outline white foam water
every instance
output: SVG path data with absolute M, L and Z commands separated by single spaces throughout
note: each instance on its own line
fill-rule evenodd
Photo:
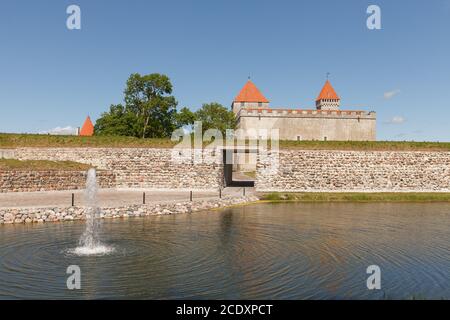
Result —
M 96 178 L 96 170 L 92 168 L 88 170 L 87 176 L 85 196 L 86 208 L 86 228 L 79 241 L 79 247 L 69 251 L 74 254 L 85 256 L 90 255 L 102 255 L 110 253 L 114 251 L 114 248 L 103 245 L 99 240 L 100 216 L 100 210 L 97 204 L 97 190 L 98 190 Z
M 107 255 L 112 253 L 116 250 L 115 249 L 114 247 L 101 245 L 98 245 L 94 247 L 89 247 L 85 246 L 81 247 L 76 247 L 78 248 L 68 250 L 68 253 L 73 254 L 79 256 L 98 256 Z

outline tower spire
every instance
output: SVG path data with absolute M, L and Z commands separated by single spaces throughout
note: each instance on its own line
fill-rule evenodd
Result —
M 259 90 L 250 79 L 249 75 L 248 80 L 237 96 L 235 98 L 232 104 L 232 110 L 236 113 L 242 108 L 268 108 L 269 104 L 269 100 L 265 98 L 263 94 Z
M 316 108 L 319 110 L 338 110 L 340 105 L 340 98 L 335 91 L 331 84 L 329 80 L 328 81 L 329 72 L 327 72 L 327 79 L 320 93 L 316 100 Z
M 81 136 L 92 136 L 94 133 L 94 126 L 91 120 L 89 115 L 88 115 L 83 125 L 79 134 Z

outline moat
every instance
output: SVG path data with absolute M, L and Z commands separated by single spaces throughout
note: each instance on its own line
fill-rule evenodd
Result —
M 39 299 L 194 299 L 450 299 L 450 203 L 287 203 L 269 204 L 265 203 L 199 213 L 111 220 L 103 220 L 99 235 L 103 243 L 115 249 L 108 254 L 93 256 L 78 256 L 72 252 L 85 228 L 85 223 L 81 221 L 59 223 L 0 225 L 0 299 L 34 298 Z M 381 269 L 381 290 L 368 290 L 366 286 L 366 267 L 377 264 Z M 68 265 L 78 265 L 81 270 L 81 290 L 68 290 L 66 286 Z

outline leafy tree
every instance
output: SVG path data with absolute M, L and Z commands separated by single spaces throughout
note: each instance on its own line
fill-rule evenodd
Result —
M 221 104 L 213 102 L 208 104 L 203 104 L 201 109 L 195 112 L 195 121 L 202 121 L 202 131 L 204 132 L 209 129 L 217 129 L 221 131 L 225 135 L 226 129 L 235 129 L 236 125 L 236 121 L 234 113 L 221 105 Z
M 170 137 L 174 129 L 188 126 L 192 128 L 194 121 L 202 121 L 203 134 L 207 129 L 218 129 L 224 134 L 227 129 L 234 129 L 236 124 L 234 113 L 218 103 L 203 104 L 202 108 L 194 112 L 185 107 L 178 112 L 176 111 L 177 102 L 172 95 L 172 85 L 169 78 L 165 75 L 155 73 L 147 75 L 141 75 L 137 73 L 131 75 L 127 81 L 124 93 L 125 104 L 111 105 L 109 112 L 104 112 L 95 124 L 95 133 L 99 135 L 119 135 L 156 138 Z
M 142 76 L 136 72 L 129 77 L 125 91 L 125 100 L 126 108 L 136 115 L 138 119 L 139 134 L 142 138 L 149 137 L 166 137 L 170 136 L 175 126 L 174 119 L 177 103 L 174 97 L 170 95 L 172 92 L 172 84 L 167 76 L 156 73 Z
M 102 114 L 100 118 L 96 121 L 95 128 L 95 135 L 109 135 L 132 136 L 136 136 L 138 132 L 138 120 L 135 114 L 128 110 L 122 105 L 118 103 L 118 105 L 110 105 L 110 111 Z
M 196 121 L 195 113 L 190 110 L 189 108 L 185 107 L 175 114 L 175 124 L 177 128 L 186 127 L 192 128 L 192 124 L 193 126 L 195 119 Z

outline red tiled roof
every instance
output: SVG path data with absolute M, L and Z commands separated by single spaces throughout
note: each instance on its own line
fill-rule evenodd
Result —
M 325 99 L 329 99 L 340 100 L 339 96 L 337 94 L 329 81 L 327 80 L 320 93 L 316 100 L 317 101 Z
M 91 121 L 90 117 L 88 116 L 85 121 L 82 127 L 80 132 L 80 136 L 93 136 L 94 132 L 94 126 Z
M 255 85 L 249 80 L 247 82 L 241 90 L 234 100 L 234 102 L 258 102 L 267 103 L 269 102 L 263 95 Z

